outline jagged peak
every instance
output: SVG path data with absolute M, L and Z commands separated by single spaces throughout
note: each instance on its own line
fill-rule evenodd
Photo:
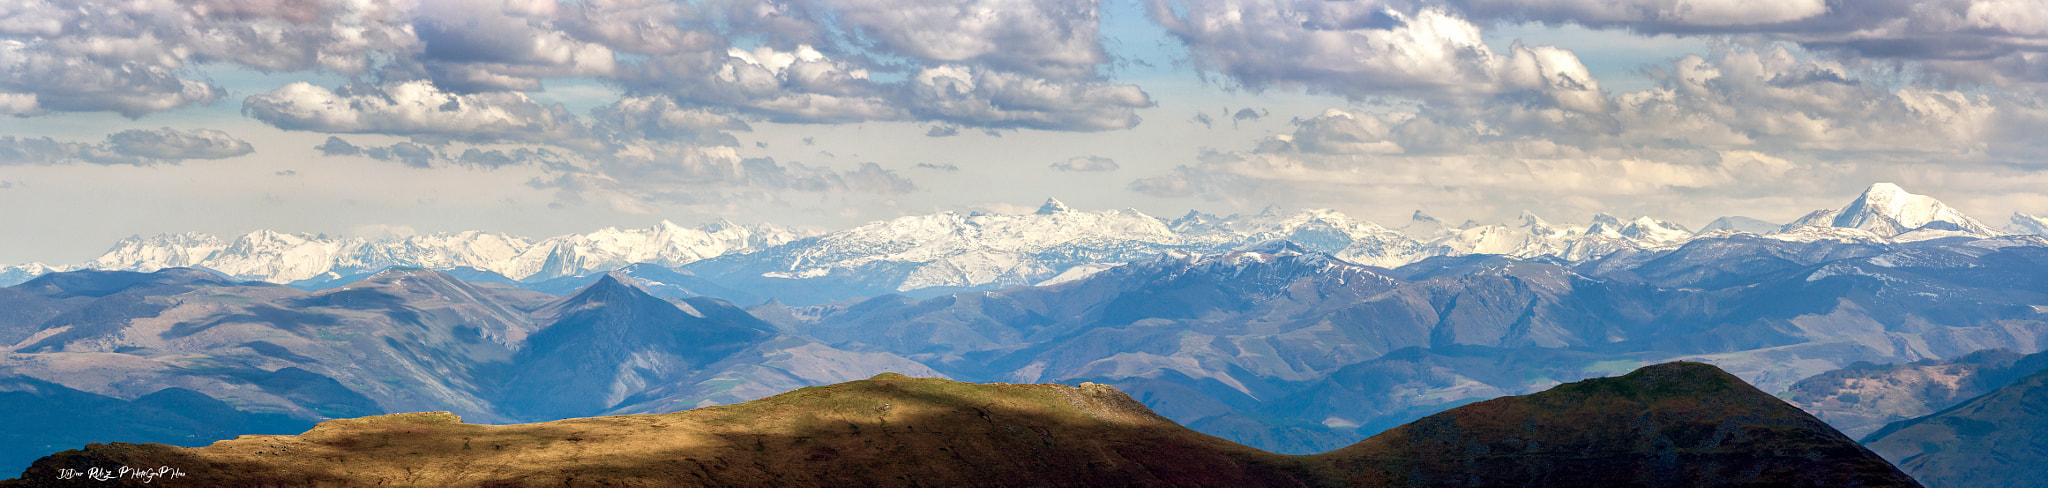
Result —
M 1072 208 L 1062 202 L 1056 198 L 1048 198 L 1035 213 L 1038 215 L 1051 215 L 1072 212 Z
M 1599 212 L 1592 217 L 1591 222 L 1596 225 L 1604 224 L 1610 227 L 1619 227 L 1623 225 L 1619 218 L 1605 212 Z

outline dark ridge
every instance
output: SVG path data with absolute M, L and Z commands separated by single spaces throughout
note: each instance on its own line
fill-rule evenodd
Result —
M 586 418 L 536 424 L 493 426 L 467 424 L 447 412 L 402 414 L 325 422 L 300 436 L 239 439 L 194 449 L 156 445 L 96 444 L 40 459 L 19 479 L 0 486 L 88 486 L 85 481 L 57 479 L 61 469 L 116 465 L 177 467 L 187 475 L 172 486 L 335 485 L 530 486 L 565 485 L 820 486 L 1362 486 L 1524 487 L 1528 486 L 1917 487 L 1906 475 L 1818 421 L 1709 365 L 1668 362 L 1618 377 L 1581 381 L 1533 395 L 1495 399 L 1436 414 L 1343 449 L 1310 457 L 1268 453 L 1189 430 L 1153 413 L 1131 397 L 1109 386 L 976 384 L 884 374 L 865 380 L 800 389 L 752 402 L 665 414 Z

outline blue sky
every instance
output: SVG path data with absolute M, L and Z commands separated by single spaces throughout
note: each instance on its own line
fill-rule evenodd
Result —
M 1256 0 L 1205 3 L 1169 0 L 920 2 L 905 0 L 722 2 L 493 0 L 96 2 L 31 0 L 0 13 L 0 114 L 0 247 L 0 263 L 84 261 L 126 235 L 195 231 L 227 236 L 257 229 L 347 235 L 484 230 L 535 236 L 719 219 L 831 228 L 932 211 L 1026 212 L 1051 195 L 1082 209 L 1131 207 L 1156 216 L 1322 206 L 1397 228 L 1418 208 L 1449 221 L 1506 221 L 1527 210 L 1559 222 L 1585 222 L 1594 212 L 1653 216 L 1695 226 L 1725 214 L 1785 222 L 1816 208 L 1837 206 L 1874 181 L 1895 181 L 1997 224 L 2012 212 L 2048 213 L 2039 131 L 2048 117 L 2039 89 L 2048 78 L 2048 20 L 2031 1 L 1854 2 L 1717 0 L 1356 1 Z

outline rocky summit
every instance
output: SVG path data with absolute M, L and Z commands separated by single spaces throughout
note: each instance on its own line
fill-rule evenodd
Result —
M 750 402 L 664 414 L 583 418 L 533 424 L 493 426 L 469 424 L 450 413 L 412 413 L 327 421 L 297 436 L 244 436 L 197 449 L 147 444 L 93 444 L 40 459 L 21 477 L 0 486 L 493 486 L 1758 486 L 1919 486 L 1906 475 L 1819 421 L 1707 364 L 1667 362 L 1622 376 L 1569 383 L 1537 394 L 1491 400 L 1442 412 L 1337 451 L 1304 457 L 1268 453 L 1192 431 L 1155 414 L 1117 389 L 1105 385 L 975 384 L 889 374 L 840 384 L 805 388 Z M 87 473 L 120 473 L 125 466 L 128 476 L 98 481 Z

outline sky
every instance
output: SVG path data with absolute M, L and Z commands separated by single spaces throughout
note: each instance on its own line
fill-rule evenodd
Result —
M 86 261 L 127 235 L 191 232 L 230 236 L 256 230 L 363 236 L 478 230 L 541 237 L 618 227 L 727 220 L 829 229 L 936 211 L 1029 212 L 1050 196 L 1083 210 L 1127 208 L 1170 219 L 1194 210 L 1223 215 L 1281 208 L 1331 208 L 1393 228 L 1419 209 L 1445 221 L 1506 222 L 1527 211 L 1553 222 L 1586 222 L 1595 212 L 1666 219 L 1695 228 L 1725 214 L 1782 222 L 1846 203 L 1869 184 L 1889 180 L 1998 226 L 2013 212 L 2048 213 L 2048 106 L 2048 4 L 2040 0 L 1489 0 L 1393 1 L 705 0 L 3 0 L 0 11 L 0 263 Z

